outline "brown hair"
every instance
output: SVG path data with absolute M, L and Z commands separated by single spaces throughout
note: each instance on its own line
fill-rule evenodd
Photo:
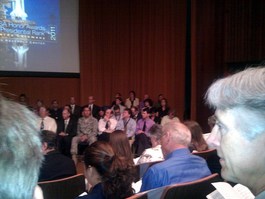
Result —
M 208 149 L 208 146 L 206 142 L 203 137 L 203 134 L 201 126 L 196 122 L 194 121 L 185 121 L 184 123 L 189 129 L 191 133 L 192 138 L 191 139 L 191 144 L 190 149 L 192 150 L 203 151 Z
M 109 199 L 116 199 L 125 198 L 131 196 L 134 192 L 134 191 L 131 185 L 134 179 L 133 167 L 129 165 L 126 161 L 115 154 L 113 149 L 109 143 L 97 141 L 88 147 L 87 148 L 84 155 L 84 160 L 86 168 L 92 166 L 95 168 L 102 178 L 102 182 L 103 190 L 105 197 Z
M 109 142 L 116 154 L 120 157 L 126 159 L 127 162 L 132 165 L 134 164 L 133 159 L 133 154 L 132 154 L 128 138 L 127 137 L 125 132 L 120 130 L 117 130 L 112 133 L 111 133 L 109 138 Z

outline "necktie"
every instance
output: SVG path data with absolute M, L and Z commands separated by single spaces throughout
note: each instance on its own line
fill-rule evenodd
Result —
M 92 105 L 89 105 L 89 109 L 91 110 L 92 113 Z
M 145 133 L 146 127 L 146 121 L 144 121 L 144 123 L 142 131 L 144 131 Z
M 43 118 L 41 122 L 40 128 L 41 132 L 44 128 L 44 120 Z
M 68 123 L 67 120 L 64 120 L 64 133 L 66 131 Z
M 109 127 L 109 122 L 107 120 L 105 127 L 107 130 Z

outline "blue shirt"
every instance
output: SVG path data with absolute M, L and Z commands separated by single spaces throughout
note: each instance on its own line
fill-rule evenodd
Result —
M 188 148 L 184 148 L 182 149 L 178 149 L 174 151 L 167 156 L 165 161 L 156 164 L 149 168 L 144 175 L 142 181 L 142 186 L 140 192 L 164 186 L 172 184 L 180 183 L 189 182 L 200 179 L 207 176 L 212 175 L 207 165 L 206 161 L 202 158 L 198 156 L 191 154 Z

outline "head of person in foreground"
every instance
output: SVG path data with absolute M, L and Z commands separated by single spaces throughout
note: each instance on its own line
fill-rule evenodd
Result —
M 131 185 L 134 179 L 134 172 L 133 165 L 128 164 L 127 160 L 115 154 L 113 149 L 109 143 L 97 141 L 91 145 L 86 149 L 84 157 L 85 167 L 85 172 L 88 182 L 92 185 L 92 189 L 96 184 L 101 184 L 103 192 L 104 198 L 125 198 L 132 195 L 134 193 L 133 189 Z
M 222 168 L 221 173 L 222 177 L 226 180 L 245 185 L 252 191 L 254 195 L 257 195 L 265 190 L 265 155 L 264 151 L 265 135 L 265 67 L 259 67 L 257 68 L 250 68 L 214 82 L 207 91 L 206 98 L 208 104 L 215 109 L 216 123 L 210 136 L 216 140 L 216 146 Z
M 35 188 L 36 187 L 39 173 L 39 169 L 41 165 L 43 157 L 41 147 L 41 143 L 37 126 L 37 116 L 24 106 L 21 105 L 12 101 L 7 100 L 0 95 L 0 161 L 0 177 L 1 181 L 0 192 L 0 198 L 9 199 L 32 199 Z

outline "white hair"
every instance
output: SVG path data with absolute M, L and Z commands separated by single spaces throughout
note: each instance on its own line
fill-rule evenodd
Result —
M 1 198 L 8 199 L 29 199 L 33 197 L 34 189 L 37 183 L 40 168 L 43 157 L 41 150 L 41 143 L 37 127 L 36 116 L 24 106 L 14 102 L 6 100 L 0 95 L 0 167 L 0 180 L 1 178 L 0 194 Z
M 174 139 L 174 142 L 177 144 L 183 145 L 188 147 L 191 141 L 191 133 L 189 129 L 183 124 L 179 122 L 172 121 L 165 124 L 162 129 L 163 133 L 169 132 L 171 136 L 172 139 Z
M 215 109 L 220 110 L 228 110 L 235 109 L 240 114 L 244 114 L 251 113 L 251 117 L 247 115 L 244 117 L 248 117 L 247 123 L 239 125 L 240 131 L 247 133 L 249 138 L 254 138 L 256 134 L 264 132 L 265 128 L 265 67 L 259 67 L 257 68 L 249 68 L 235 74 L 231 76 L 218 80 L 211 85 L 207 92 L 206 96 L 206 100 L 209 105 Z

